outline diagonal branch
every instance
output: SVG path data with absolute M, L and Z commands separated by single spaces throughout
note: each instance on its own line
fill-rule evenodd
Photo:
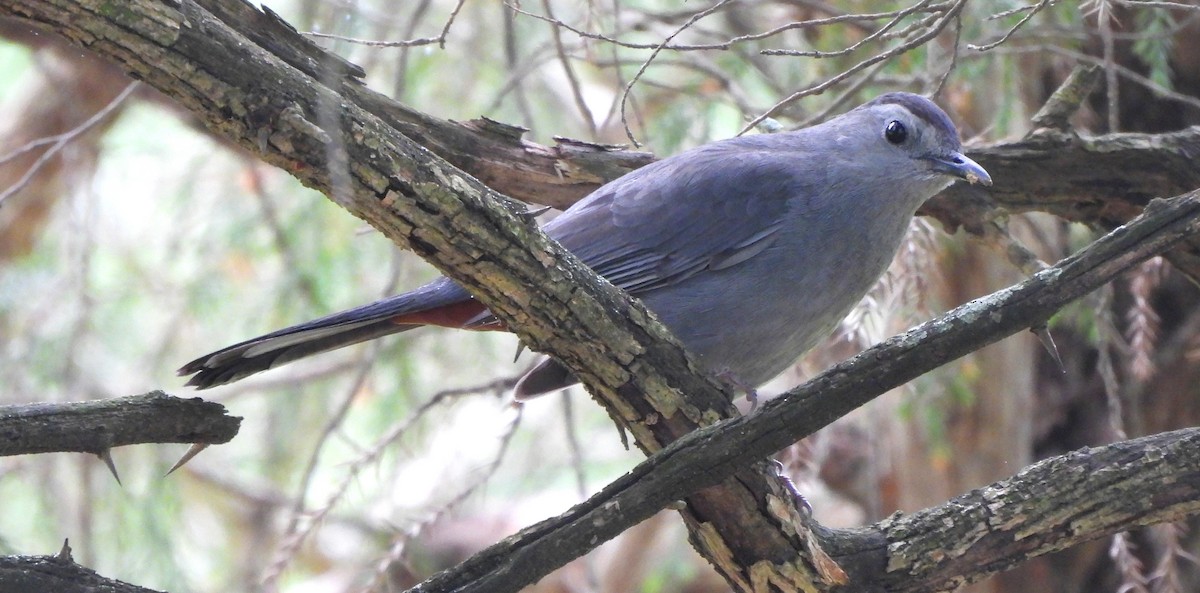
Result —
M 734 414 L 719 388 L 695 373 L 682 348 L 638 305 L 580 265 L 574 257 L 548 241 L 512 203 L 422 147 L 428 130 L 401 119 L 414 114 L 361 86 L 355 67 L 319 51 L 276 18 L 237 0 L 134 0 L 116 12 L 100 1 L 20 0 L 0 5 L 0 13 L 54 31 L 116 63 L 193 111 L 211 130 L 297 176 L 402 245 L 408 246 L 472 291 L 532 347 L 555 354 L 583 380 L 647 452 L 668 451 L 604 491 L 622 504 L 586 503 L 571 524 L 573 543 L 591 547 L 631 521 L 686 495 L 685 517 L 697 546 L 736 587 L 805 588 L 838 580 L 832 571 L 822 572 L 818 552 L 789 496 L 757 460 L 882 391 L 944 361 L 1048 318 L 1057 308 L 1149 254 L 1163 251 L 1182 232 L 1196 232 L 1179 213 L 1195 206 L 1195 195 L 1174 201 L 1146 217 L 1160 222 L 1171 213 L 1178 218 L 1155 234 L 1142 222 L 1137 235 L 1127 229 L 1089 253 L 1106 252 L 1109 259 L 1072 258 L 1055 270 L 919 329 L 833 370 L 755 415 L 687 436 L 677 446 L 668 444 L 695 429 Z M 535 579 L 578 548 L 542 538 L 556 523 L 502 544 L 506 555 L 452 577 L 461 585 L 497 592 Z M 1059 150 L 1034 138 L 1018 158 L 1031 159 Z M 653 486 L 641 500 L 623 493 L 646 482 Z M 826 537 L 824 544 L 844 559 L 838 540 Z M 708 461 L 703 466 L 687 463 L 694 451 Z M 1141 249 L 1133 256 L 1103 249 Z M 639 480 L 650 469 L 656 469 L 653 480 Z M 843 562 L 857 578 L 854 562 Z M 1083 195 L 1086 182 L 1072 188 Z
M 410 248 L 468 289 L 534 349 L 552 353 L 567 365 L 648 453 L 697 428 L 737 413 L 715 381 L 698 373 L 680 344 L 640 305 L 586 268 L 572 255 L 548 240 L 517 206 L 411 140 L 363 105 L 362 97 L 371 96 L 377 107 L 387 101 L 359 85 L 355 67 L 334 59 L 318 60 L 314 48 L 296 45 L 295 37 L 274 38 L 287 27 L 238 0 L 183 1 L 141 0 L 123 4 L 124 10 L 113 12 L 105 1 L 26 0 L 0 5 L 0 13 L 51 30 L 115 63 L 193 112 L 213 132 L 289 172 L 306 185 L 319 190 L 402 246 Z M 766 511 L 768 499 L 784 500 L 784 492 L 762 462 L 691 498 L 684 515 L 702 552 L 733 582 L 746 583 L 765 574 L 781 581 L 803 583 L 817 579 L 794 529 Z
M 1104 284 L 1133 265 L 1200 231 L 1200 191 L 1176 198 L 1154 202 L 1143 216 L 1023 283 L 977 299 L 869 349 L 765 405 L 758 413 L 729 420 L 684 436 L 644 462 L 594 496 L 561 515 L 533 526 L 418 586 L 419 593 L 515 591 L 552 569 L 587 551 L 688 494 L 712 486 L 749 463 L 769 455 L 810 434 L 879 395 L 941 365 L 1019 331 L 1044 324 L 1062 306 Z M 893 561 L 879 545 L 878 538 L 833 531 L 824 538 L 826 550 L 842 560 L 856 587 L 886 577 L 878 568 Z M 1199 450 L 1180 461 L 1192 465 L 1191 484 L 1171 512 L 1200 511 L 1200 475 L 1195 475 Z M 1132 513 L 1123 522 L 1096 524 L 1075 534 L 1071 542 L 1119 531 L 1144 516 Z M 912 570 L 946 575 L 943 563 L 922 564 L 914 560 Z M 1090 495 L 1087 489 L 1072 493 L 1075 499 L 1054 502 L 1067 508 Z M 964 572 L 975 580 L 995 571 L 978 568 Z M 947 549 L 957 549 L 972 542 L 943 541 Z M 1039 553 L 1061 549 L 1048 544 Z M 898 544 L 906 540 L 898 538 L 887 543 Z M 1126 471 L 1139 472 L 1135 463 Z M 1059 543 L 1047 535 L 1043 541 Z M 929 577 L 915 572 L 910 577 Z M 950 509 L 962 504 L 951 501 Z M 964 538 L 979 536 L 971 531 Z
M 1022 560 L 1136 526 L 1176 520 L 1200 512 L 1200 430 L 1195 428 L 1150 436 L 1046 459 L 1003 481 L 969 492 L 947 503 L 906 516 L 896 515 L 868 528 L 830 532 L 826 536 L 827 547 L 839 562 L 853 571 L 856 590 L 921 593 L 949 590 L 1009 567 Z M 92 591 L 98 579 L 108 591 L 144 593 L 146 589 L 106 579 L 59 556 L 0 557 L 0 582 L 21 590 Z M 1046 485 L 1053 485 L 1052 496 L 1046 496 Z
M 892 517 L 866 529 L 866 534 L 848 532 L 849 550 L 871 554 L 887 569 L 874 573 L 880 590 L 889 592 L 928 593 L 951 590 L 1007 569 L 1027 559 L 1141 526 L 1177 521 L 1200 514 L 1200 429 L 1190 428 L 1072 452 L 1038 462 L 1010 478 L 967 493 L 944 504 L 909 515 Z M 887 543 L 886 553 L 876 546 L 880 540 Z

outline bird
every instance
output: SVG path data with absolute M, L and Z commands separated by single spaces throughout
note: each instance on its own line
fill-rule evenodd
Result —
M 957 181 L 991 186 L 988 171 L 964 154 L 958 131 L 947 113 L 923 95 L 892 91 L 816 125 L 792 131 L 734 137 L 705 144 L 649 164 L 601 186 L 543 226 L 543 231 L 601 276 L 643 302 L 709 372 L 753 388 L 777 376 L 834 329 L 888 268 L 919 205 Z M 316 354 L 424 326 L 485 330 L 505 329 L 485 306 L 450 278 L 441 277 L 414 290 L 256 337 L 196 358 L 178 370 L 190 386 L 207 389 Z M 579 381 L 554 358 L 544 358 L 516 383 L 513 394 L 520 400 L 563 389 Z

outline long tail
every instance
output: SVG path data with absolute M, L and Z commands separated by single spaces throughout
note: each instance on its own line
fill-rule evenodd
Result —
M 425 325 L 434 325 L 480 329 L 502 329 L 485 323 L 491 318 L 485 308 L 463 289 L 447 279 L 442 278 L 413 291 L 277 331 L 232 345 L 193 360 L 177 370 L 180 376 L 193 375 L 186 384 L 204 389 L 236 381 L 246 377 L 305 357 Z

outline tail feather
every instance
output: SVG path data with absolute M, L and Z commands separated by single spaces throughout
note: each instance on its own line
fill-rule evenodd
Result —
M 526 400 L 571 386 L 579 382 L 577 378 L 565 367 L 552 358 L 546 357 L 518 381 L 514 389 L 514 397 L 519 401 Z
M 237 381 L 249 376 L 305 357 L 411 329 L 420 326 L 414 325 L 398 325 L 385 320 L 361 326 L 343 326 L 338 333 L 296 342 L 282 347 L 275 347 L 268 342 L 254 342 L 245 345 L 230 347 L 212 355 L 195 360 L 179 370 L 180 375 L 193 375 L 185 384 L 201 390 Z M 255 352 L 255 348 L 268 345 L 272 348 Z M 307 338 L 306 333 L 300 333 L 296 337 Z
M 186 384 L 204 389 L 236 381 L 256 373 L 316 354 L 418 327 L 424 323 L 406 323 L 405 315 L 419 319 L 428 312 L 451 306 L 466 310 L 471 308 L 462 306 L 473 300 L 470 294 L 449 280 L 443 278 L 416 290 L 366 305 L 286 328 L 233 345 L 195 359 L 179 369 L 179 376 L 193 375 Z

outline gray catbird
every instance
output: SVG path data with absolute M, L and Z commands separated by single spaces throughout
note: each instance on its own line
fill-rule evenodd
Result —
M 639 169 L 603 186 L 544 226 L 545 232 L 611 282 L 639 298 L 711 370 L 751 388 L 771 379 L 832 330 L 887 268 L 918 206 L 957 179 L 991 185 L 986 170 L 962 154 L 957 130 L 946 114 L 926 98 L 908 93 L 888 93 L 825 123 L 793 132 L 732 138 L 704 145 Z M 202 389 L 227 383 L 306 356 L 426 325 L 488 330 L 498 327 L 484 306 L 454 282 L 444 277 L 410 292 L 251 339 L 195 359 L 180 369 L 180 375 L 193 375 L 188 383 Z M 516 397 L 529 397 L 573 385 L 577 380 L 558 363 L 549 358 L 538 365 L 516 385 Z

